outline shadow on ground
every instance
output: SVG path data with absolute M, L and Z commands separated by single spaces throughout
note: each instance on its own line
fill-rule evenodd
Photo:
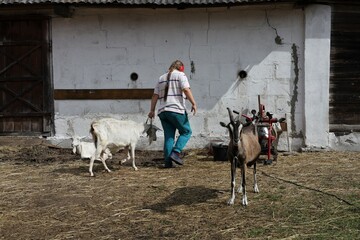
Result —
M 185 205 L 189 206 L 195 204 L 203 203 L 211 199 L 217 198 L 220 191 L 215 189 L 212 189 L 201 186 L 197 186 L 193 187 L 185 187 L 176 189 L 175 191 L 165 198 L 159 203 L 144 207 L 161 213 L 167 213 L 168 209 L 174 206 Z

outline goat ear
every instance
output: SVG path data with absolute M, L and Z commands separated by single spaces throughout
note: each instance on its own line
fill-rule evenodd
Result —
M 221 126 L 226 128 L 227 126 L 224 122 L 220 122 L 220 124 Z

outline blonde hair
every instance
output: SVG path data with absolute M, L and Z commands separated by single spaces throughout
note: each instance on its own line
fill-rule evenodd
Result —
M 180 70 L 180 67 L 185 65 L 179 60 L 175 60 L 170 66 L 169 69 L 169 73 L 170 73 L 175 69 Z
M 174 69 L 179 70 L 181 66 L 185 66 L 184 65 L 180 60 L 175 60 L 170 66 L 168 70 L 167 78 L 167 82 L 165 87 L 165 91 L 164 100 L 165 101 L 167 100 L 169 84 L 170 77 L 172 72 Z

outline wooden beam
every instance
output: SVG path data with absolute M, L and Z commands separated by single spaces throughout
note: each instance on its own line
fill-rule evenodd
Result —
M 112 99 L 114 100 L 119 99 L 151 99 L 152 95 L 153 95 L 154 89 L 78 89 L 74 90 L 70 89 L 54 89 L 54 100 L 91 100 Z

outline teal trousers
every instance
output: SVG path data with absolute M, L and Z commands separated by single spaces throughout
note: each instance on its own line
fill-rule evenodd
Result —
M 180 153 L 183 149 L 192 135 L 192 131 L 190 125 L 187 114 L 182 114 L 166 111 L 158 115 L 161 121 L 164 133 L 164 153 L 165 165 L 171 164 L 171 160 L 168 158 L 172 151 Z M 177 129 L 179 133 L 179 136 L 175 142 L 175 134 Z

